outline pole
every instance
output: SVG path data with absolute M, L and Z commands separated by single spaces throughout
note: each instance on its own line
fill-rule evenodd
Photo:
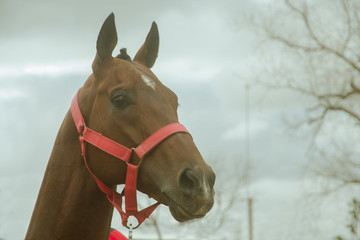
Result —
M 250 91 L 248 82 L 245 87 L 246 92 L 245 97 L 245 116 L 246 118 L 245 123 L 246 143 L 245 155 L 246 159 L 246 165 L 247 171 L 251 171 L 250 170 L 250 95 L 249 91 Z M 246 182 L 246 189 L 247 197 L 250 197 L 250 173 L 248 172 Z
M 253 240 L 253 224 L 252 207 L 253 199 L 249 197 L 248 200 L 248 214 L 249 230 L 249 240 Z
M 246 114 L 245 112 L 246 118 L 245 126 L 246 128 L 246 150 L 245 150 L 247 165 L 247 169 L 249 172 L 251 168 L 250 163 L 250 88 L 248 82 L 245 87 L 246 92 L 245 97 L 245 108 Z M 253 204 L 253 198 L 251 197 L 250 188 L 250 173 L 248 173 L 246 188 L 248 204 L 248 214 L 249 240 L 253 240 L 253 216 L 252 212 Z

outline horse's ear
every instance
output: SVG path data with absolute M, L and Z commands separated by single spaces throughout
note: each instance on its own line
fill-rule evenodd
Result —
M 100 65 L 107 60 L 107 59 L 112 58 L 112 53 L 117 43 L 117 34 L 115 24 L 114 14 L 112 12 L 106 19 L 103 24 L 99 33 L 96 45 L 97 54 L 95 59 L 94 64 L 98 64 Z
M 139 50 L 134 58 L 134 61 L 137 61 L 150 68 L 154 65 L 156 59 L 158 54 L 159 42 L 159 34 L 157 25 L 154 21 L 143 45 L 142 46 Z

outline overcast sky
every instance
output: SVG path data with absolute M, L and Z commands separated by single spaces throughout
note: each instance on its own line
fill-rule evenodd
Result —
M 118 36 L 118 44 L 113 55 L 123 47 L 127 47 L 129 55 L 133 56 L 144 41 L 153 20 L 157 22 L 160 34 L 159 56 L 153 70 L 160 80 L 178 94 L 180 105 L 180 121 L 190 130 L 202 154 L 207 158 L 223 162 L 215 165 L 231 169 L 235 161 L 244 161 L 246 141 L 245 124 L 245 86 L 261 61 L 262 55 L 258 50 L 260 40 L 248 27 L 243 17 L 250 13 L 261 13 L 274 4 L 271 0 L 181 1 L 127 1 L 121 0 L 101 1 L 88 1 L 0 0 L 0 146 L 0 237 L 8 240 L 24 238 L 26 231 L 56 134 L 75 93 L 91 73 L 91 64 L 95 54 L 95 42 L 102 23 L 111 12 L 115 14 Z M 256 200 L 254 208 L 255 230 L 256 239 L 301 239 L 310 233 L 299 225 L 303 220 L 306 207 L 302 208 L 303 189 L 307 182 L 302 178 L 309 141 L 305 138 L 296 137 L 287 132 L 282 120 L 284 115 L 293 116 L 302 112 L 299 102 L 289 99 L 289 93 L 267 94 L 265 101 L 261 90 L 250 87 L 250 137 L 252 169 L 251 174 L 251 188 Z M 344 229 L 341 225 L 344 218 L 320 224 L 316 229 L 318 236 L 330 238 Z M 237 213 L 243 239 L 247 236 L 245 207 L 240 207 Z M 325 218 L 338 215 L 336 211 L 346 211 L 346 204 L 337 205 L 330 201 L 328 205 L 339 208 L 335 211 L 324 208 Z M 218 174 L 218 184 L 227 182 L 219 178 L 227 174 Z M 236 231 L 232 227 L 226 231 Z M 112 225 L 120 226 L 117 222 Z

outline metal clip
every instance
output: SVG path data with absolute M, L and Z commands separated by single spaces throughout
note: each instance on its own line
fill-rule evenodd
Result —
M 133 238 L 132 239 L 133 228 L 131 223 L 129 226 L 129 236 L 128 240 L 132 240 Z
M 139 224 L 139 223 L 136 217 L 132 215 L 128 217 L 126 226 L 129 230 L 129 238 L 127 239 L 131 240 L 132 239 L 132 235 L 134 228 L 135 225 L 135 229 Z

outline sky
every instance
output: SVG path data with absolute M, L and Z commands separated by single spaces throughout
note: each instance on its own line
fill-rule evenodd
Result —
M 346 216 L 340 215 L 347 210 L 348 193 L 337 195 L 322 201 L 310 201 L 303 192 L 314 187 L 313 179 L 304 179 L 304 168 L 307 162 L 309 139 L 289 133 L 283 121 L 284 116 L 293 117 L 303 113 L 301 102 L 288 92 L 270 93 L 251 85 L 252 75 L 257 71 L 263 56 L 258 47 L 262 40 L 251 29 L 245 17 L 251 13 L 256 17 L 268 8 L 275 5 L 277 1 L 265 0 L 187 1 L 127 1 L 123 0 L 89 1 L 0 0 L 0 107 L 1 111 L 0 128 L 0 239 L 12 240 L 24 238 L 48 159 L 59 127 L 74 95 L 91 73 L 91 64 L 95 54 L 95 43 L 102 23 L 112 11 L 115 15 L 118 37 L 118 44 L 113 54 L 117 54 L 120 48 L 127 47 L 129 55 L 133 57 L 143 42 L 153 20 L 157 22 L 160 34 L 160 46 L 158 58 L 152 70 L 160 80 L 178 95 L 180 105 L 179 112 L 180 120 L 191 132 L 202 154 L 214 167 L 217 179 L 218 198 L 226 202 L 228 189 L 231 185 L 240 192 L 239 200 L 228 217 L 230 221 L 223 227 L 227 234 L 218 232 L 202 238 L 207 239 L 232 239 L 235 233 L 239 239 L 247 239 L 246 197 L 249 191 L 254 199 L 254 223 L 255 239 L 329 239 L 344 231 Z M 247 136 L 245 128 L 248 115 L 249 121 L 251 166 L 250 179 L 250 192 L 243 182 L 238 183 L 237 179 L 245 166 Z M 194 222 L 182 226 L 172 223 L 171 227 L 184 236 L 192 224 L 199 226 L 204 223 Z M 250 84 L 249 94 L 250 110 L 246 116 L 246 84 Z M 166 208 L 161 207 L 158 214 L 163 220 L 171 218 Z M 120 227 L 119 218 L 114 216 L 113 226 Z M 142 234 L 154 234 L 149 226 Z M 208 219 L 212 219 L 217 211 L 215 205 L 213 215 L 209 214 Z M 318 209 L 316 215 L 312 209 L 315 204 Z

